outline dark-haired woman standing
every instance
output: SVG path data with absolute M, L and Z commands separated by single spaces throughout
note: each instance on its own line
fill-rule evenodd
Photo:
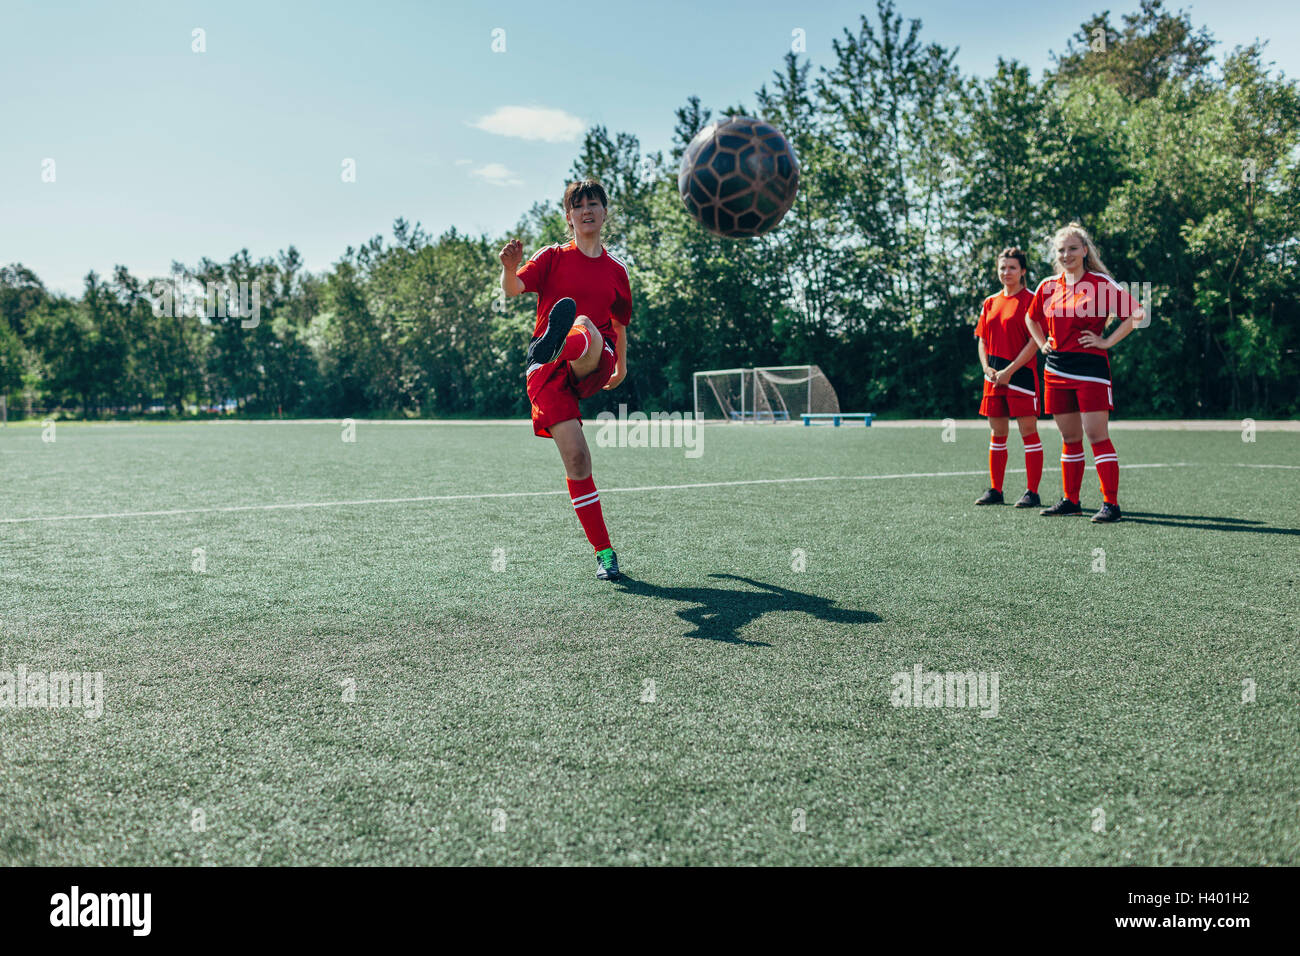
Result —
M 984 380 L 980 414 L 987 417 L 990 425 L 989 467 L 991 486 L 975 503 L 981 505 L 1004 504 L 1002 489 L 1007 459 L 1007 440 L 1010 418 L 1016 418 L 1025 452 L 1027 489 L 1015 506 L 1020 508 L 1040 506 L 1038 493 L 1043 461 L 1042 445 L 1037 432 L 1039 407 L 1035 344 L 1029 334 L 1025 318 L 1033 296 L 1025 287 L 1027 257 L 1019 248 L 1003 249 L 997 260 L 997 271 L 1003 290 L 985 299 L 974 332 Z

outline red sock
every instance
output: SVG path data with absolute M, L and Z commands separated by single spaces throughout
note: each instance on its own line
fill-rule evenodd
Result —
M 1104 501 L 1108 503 L 1118 505 L 1117 496 L 1119 476 L 1118 458 L 1111 440 L 1106 440 L 1092 444 L 1094 463 L 1098 474 Z
M 577 326 L 568 333 L 557 362 L 573 361 L 581 357 L 590 345 L 590 340 L 585 326 Z
M 1007 436 L 991 436 L 989 448 L 989 467 L 991 483 L 991 487 L 998 492 L 1002 491 L 1007 458 Z
M 1041 441 L 1037 432 L 1022 436 L 1024 448 L 1027 477 L 1027 490 L 1037 494 L 1041 477 L 1043 465 L 1043 453 Z
M 566 479 L 573 506 L 576 514 L 590 543 L 597 552 L 611 547 L 610 541 L 593 478 L 590 476 L 582 480 Z
M 1082 442 L 1069 443 L 1063 441 L 1061 457 L 1063 498 L 1078 503 L 1085 464 L 1085 459 Z

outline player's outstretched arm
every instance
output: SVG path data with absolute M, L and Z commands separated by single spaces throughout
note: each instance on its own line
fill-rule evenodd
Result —
M 501 280 L 501 287 L 504 293 L 508 297 L 516 295 L 526 291 L 523 281 L 517 277 L 517 270 L 522 259 L 523 249 L 521 241 L 517 238 L 509 241 L 500 251 L 499 256 L 503 269 Z
M 993 380 L 995 385 L 1004 385 L 1008 383 L 1017 370 L 1031 362 L 1036 353 L 1037 349 L 1036 343 L 1032 341 L 1026 344 L 1013 362 L 995 374 Z
M 1026 316 L 1026 325 L 1030 335 L 1039 350 L 1045 353 L 1051 352 L 1049 342 L 1040 324 L 1035 320 Z
M 1141 306 L 1135 306 L 1133 313 L 1118 324 L 1108 337 L 1103 338 L 1090 331 L 1086 331 L 1080 334 L 1080 343 L 1086 347 L 1093 347 L 1108 350 L 1112 348 L 1134 330 L 1145 318 L 1145 313 Z
M 618 386 L 626 376 L 627 368 L 627 330 L 624 326 L 618 337 L 616 347 L 616 363 L 614 371 L 609 380 L 602 389 L 609 390 Z
M 982 370 L 983 377 L 989 381 L 993 381 L 996 374 L 989 364 L 988 361 L 987 351 L 983 339 L 979 338 L 977 341 L 977 350 Z

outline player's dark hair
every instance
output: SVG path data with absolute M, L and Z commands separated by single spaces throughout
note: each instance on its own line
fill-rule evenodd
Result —
M 1023 273 L 1021 280 L 1022 288 L 1027 288 L 1029 274 L 1026 253 L 1021 250 L 1017 247 L 1006 247 L 998 255 L 996 262 L 1000 262 L 1002 259 L 1007 258 L 1015 260 L 1021 265 Z
M 606 192 L 602 184 L 596 179 L 584 179 L 567 184 L 563 199 L 563 211 L 567 213 L 580 201 L 590 198 L 597 200 L 608 209 L 608 201 Z
M 569 183 L 565 190 L 562 205 L 562 211 L 566 214 L 575 207 L 577 203 L 589 198 L 599 201 L 608 210 L 608 201 L 606 192 L 602 184 L 596 179 L 588 178 Z M 574 234 L 574 230 L 571 225 L 569 229 L 570 235 Z

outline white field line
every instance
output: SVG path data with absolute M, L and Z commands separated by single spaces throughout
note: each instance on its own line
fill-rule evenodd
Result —
M 288 510 L 386 504 L 399 504 L 568 495 L 567 491 L 526 491 L 520 492 L 486 493 L 344 500 L 174 509 L 107 513 L 1 518 L 0 524 L 5 524 L 169 516 L 195 514 Z M 755 485 L 844 481 L 868 481 L 978 476 L 987 474 L 987 469 L 965 471 L 845 476 L 790 477 L 691 483 L 685 484 L 604 488 L 600 490 L 602 494 L 663 491 Z M 1187 467 L 1189 463 L 1122 464 L 1122 469 Z M 1025 469 L 1008 469 L 1008 473 L 1023 473 Z M 1045 467 L 1044 471 L 1060 470 Z

